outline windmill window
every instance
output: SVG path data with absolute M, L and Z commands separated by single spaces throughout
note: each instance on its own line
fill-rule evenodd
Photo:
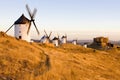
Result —
M 21 33 L 21 31 L 18 32 Z

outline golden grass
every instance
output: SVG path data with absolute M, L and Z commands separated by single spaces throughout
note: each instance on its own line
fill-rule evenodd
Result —
M 65 44 L 58 46 L 60 47 L 55 47 L 51 44 L 45 44 L 29 43 L 25 41 L 19 40 L 17 40 L 14 38 L 8 36 L 6 37 L 0 37 L 0 80 L 7 80 L 11 79 L 20 80 L 119 80 L 120 78 L 120 50 L 115 48 L 107 51 L 100 51 L 88 48 L 84 48 L 84 47 L 77 45 L 69 44 Z
M 22 79 L 26 80 L 30 80 L 27 78 L 30 78 L 31 75 L 36 76 L 40 75 L 42 73 L 47 69 L 46 65 L 46 61 L 47 57 L 43 50 L 42 49 L 37 47 L 35 43 L 29 43 L 25 41 L 19 40 L 16 39 L 8 36 L 0 36 L 0 69 L 1 67 L 0 73 L 0 77 L 2 78 L 6 78 L 22 80 Z

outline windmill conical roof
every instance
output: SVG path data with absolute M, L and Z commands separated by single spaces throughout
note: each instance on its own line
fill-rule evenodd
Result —
M 67 36 L 62 36 L 62 40 L 64 38 L 67 38 Z
M 22 14 L 20 18 L 16 21 L 15 22 L 14 24 L 23 24 L 30 23 L 30 20 L 23 15 L 25 14 Z
M 54 37 L 53 40 L 58 40 L 58 38 L 56 37 Z

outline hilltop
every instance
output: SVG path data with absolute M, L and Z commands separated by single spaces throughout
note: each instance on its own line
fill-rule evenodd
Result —
M 85 48 L 79 45 L 67 44 L 60 45 L 59 47 L 55 47 L 51 44 L 31 43 L 29 43 L 25 41 L 16 39 L 16 38 L 7 35 L 3 32 L 0 32 L 0 80 L 119 80 L 120 78 L 120 50 L 115 48 L 111 49 L 112 50 L 102 51 L 96 50 L 89 48 Z

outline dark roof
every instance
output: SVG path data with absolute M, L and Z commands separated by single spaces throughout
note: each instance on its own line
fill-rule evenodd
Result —
M 54 37 L 53 40 L 58 40 L 58 38 L 56 37 Z
M 78 40 L 74 40 L 72 41 L 76 41 Z
M 62 40 L 64 38 L 67 38 L 67 36 L 62 36 Z
M 41 39 L 45 39 L 45 38 L 49 39 L 49 37 L 44 35 Z
M 30 20 L 24 16 L 24 14 L 22 14 L 22 15 L 17 21 L 16 20 L 14 24 L 23 24 L 30 23 Z
M 45 34 L 44 36 L 40 39 L 44 39 L 45 38 Z

